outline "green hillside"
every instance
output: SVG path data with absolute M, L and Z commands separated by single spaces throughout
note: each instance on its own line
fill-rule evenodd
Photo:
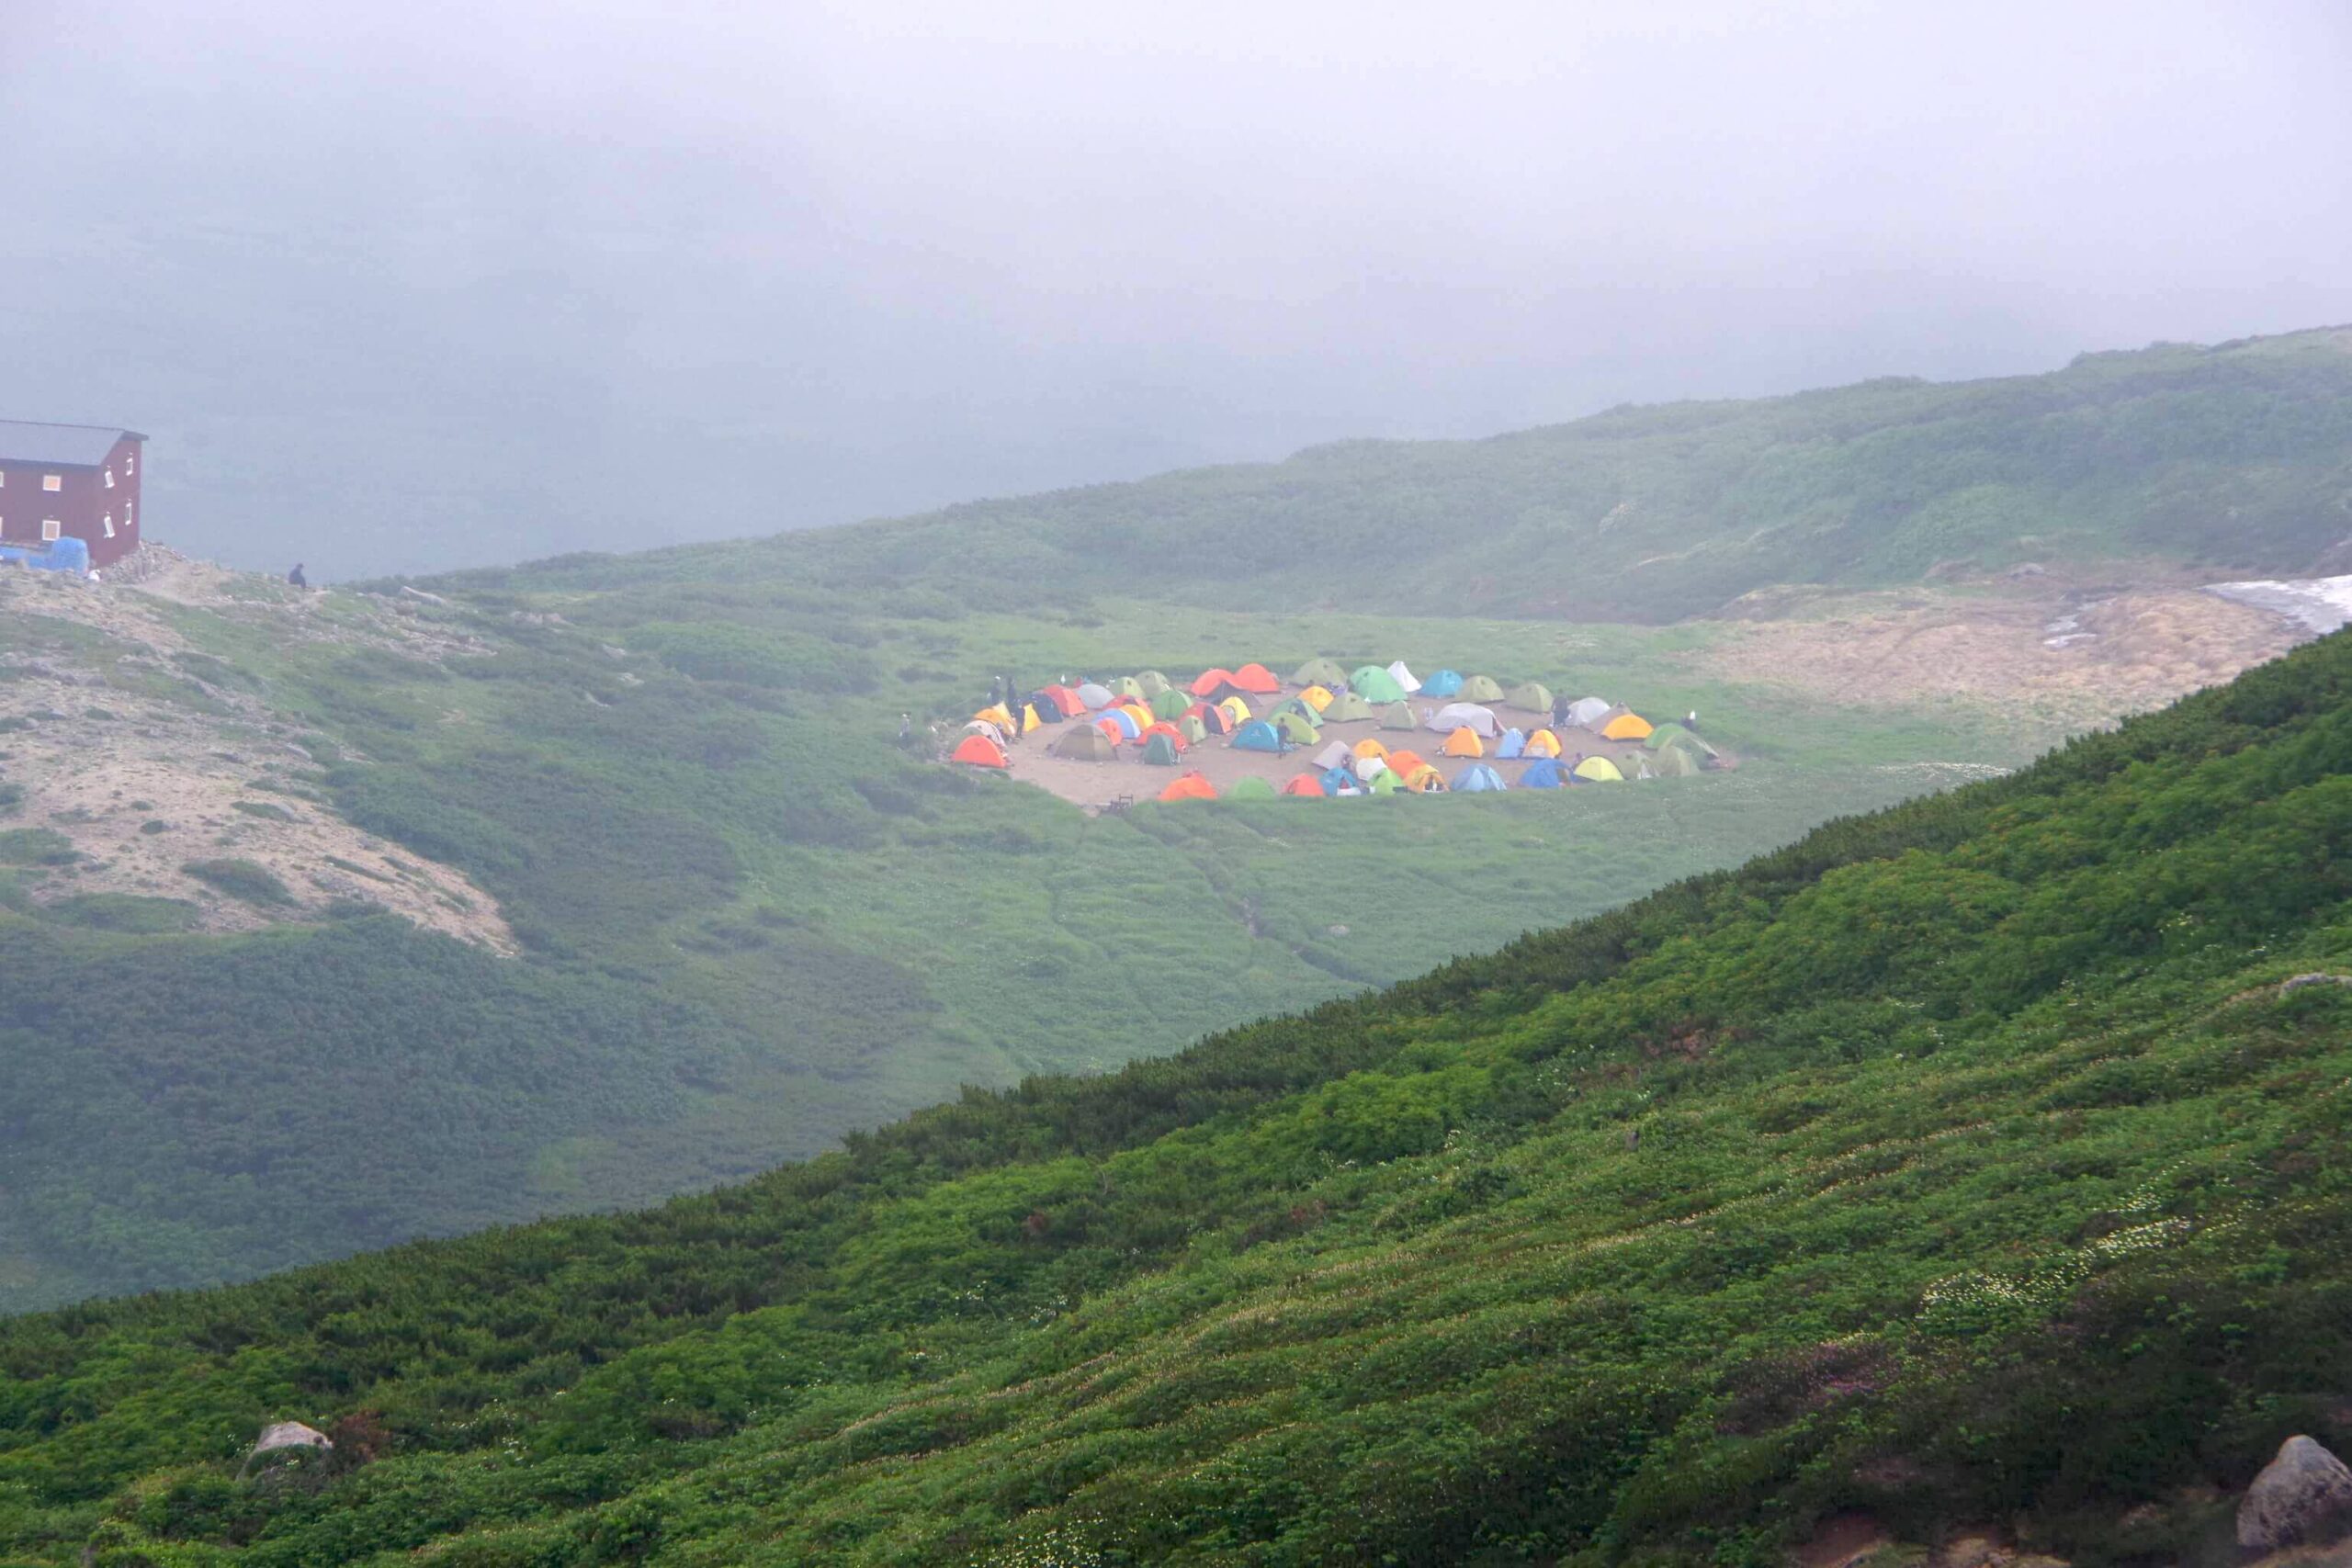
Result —
M 1865 1507 L 1913 1541 L 1986 1520 L 2082 1562 L 2184 1560 L 2227 1522 L 2228 1500 L 2290 1431 L 2349 1440 L 2340 1370 L 2352 1351 L 2352 637 L 2339 636 L 2007 778 L 1826 827 L 1792 848 L 1372 996 L 1251 1026 L 1108 1077 L 1041 1078 L 922 1113 L 816 1161 L 636 1216 L 573 1220 L 411 1247 L 213 1292 L 101 1303 L 0 1325 L 0 1541 L 25 1562 L 175 1564 L 452 1563 L 1769 1562 L 1826 1514 Z M 266 1484 L 235 1478 L 259 1423 L 288 1416 L 339 1431 L 343 1461 Z
M 1078 604 L 1113 583 L 1137 593 L 1222 606 L 1557 615 L 1584 620 L 1654 621 L 1703 615 L 1750 591 L 1782 583 L 1887 584 L 1916 581 L 1933 570 L 1986 572 L 2025 562 L 2171 563 L 2236 576 L 2351 570 L 2352 327 L 2233 343 L 2086 355 L 2055 374 L 1950 384 L 1895 378 L 1765 400 L 1623 408 L 1574 423 L 1472 442 L 1359 442 L 1313 448 L 1280 464 L 1187 470 L 1143 481 L 966 505 L 908 520 L 637 557 L 624 569 L 634 581 L 708 581 L 776 573 L 859 597 L 947 577 L 953 594 L 1021 604 Z M 615 568 L 583 558 L 531 570 L 528 580 L 607 579 Z
M 1652 625 L 1768 581 L 1912 580 L 1936 561 L 2132 558 L 2135 570 L 2200 559 L 2235 570 L 2296 566 L 2342 532 L 2351 360 L 2337 333 L 2093 358 L 2054 376 L 1951 387 L 1890 382 L 1758 402 L 1633 411 L 1483 443 L 1350 445 L 1268 468 L 1216 470 L 756 543 L 552 562 L 432 583 L 435 600 L 316 597 L 241 579 L 219 604 L 158 603 L 155 638 L 51 613 L 0 613 L 0 1312 L 141 1289 L 203 1284 L 480 1225 L 648 1202 L 822 1152 L 847 1132 L 1028 1073 L 1100 1073 L 1223 1028 L 1392 982 L 1787 842 L 1815 824 L 2038 753 L 2084 716 L 2021 705 L 1847 708 L 1708 672 L 1720 623 Z M 921 765 L 895 744 L 899 713 L 960 721 L 992 678 L 1300 660 L 1316 653 L 1472 669 L 1674 714 L 1697 706 L 1740 771 L 1640 787 L 1304 813 L 1294 804 L 1142 810 L 1118 820 Z M 388 883 L 312 852 L 288 877 L 345 890 L 298 913 L 232 863 L 199 895 L 246 886 L 275 927 L 234 934 L 195 932 L 188 899 L 83 889 L 104 870 L 93 817 L 136 824 L 137 785 L 34 820 L 17 805 L 13 749 L 62 725 L 99 753 L 116 738 L 198 733 L 232 727 L 191 750 L 276 758 L 229 831 L 165 823 L 176 867 L 226 861 L 287 815 L 334 817 L 398 854 L 460 874 L 510 926 L 520 957 L 502 960 L 370 909 Z

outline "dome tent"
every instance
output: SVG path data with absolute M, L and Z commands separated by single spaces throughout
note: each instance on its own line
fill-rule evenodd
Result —
M 1442 748 L 1442 754 L 1452 757 L 1480 757 L 1484 755 L 1484 749 L 1479 737 L 1474 730 L 1464 727 L 1454 729 L 1447 738 Z
M 1516 728 L 1505 729 L 1498 743 L 1495 753 L 1498 760 L 1519 760 L 1525 754 L 1526 738 L 1522 731 Z
M 1224 798 L 1230 800 L 1251 799 L 1273 799 L 1278 797 L 1279 793 L 1269 780 L 1253 774 L 1245 776 L 1233 784 L 1227 791 Z
M 1604 738 L 1613 739 L 1643 739 L 1652 733 L 1654 728 L 1645 719 L 1628 709 L 1617 713 L 1600 728 L 1600 732 Z
M 1297 694 L 1297 700 L 1311 707 L 1319 715 L 1325 713 L 1336 699 L 1334 693 L 1319 683 L 1308 686 Z
M 1158 799 L 1169 802 L 1196 799 L 1214 799 L 1217 796 L 1214 785 L 1203 775 L 1197 772 L 1188 772 L 1172 781 L 1159 793 Z
M 1554 694 L 1549 688 L 1541 683 L 1530 681 L 1511 688 L 1503 699 L 1507 705 L 1548 714 L 1554 704 Z
M 1491 710 L 1473 703 L 1456 702 L 1439 708 L 1429 717 L 1427 728 L 1444 734 L 1465 727 L 1483 738 L 1498 738 L 1503 728 Z
M 1279 753 L 1289 749 L 1273 726 L 1263 720 L 1251 720 L 1242 725 L 1236 733 L 1232 743 L 1237 750 Z
M 1198 715 L 1188 713 L 1171 721 L 1188 743 L 1197 744 L 1205 739 L 1208 731 L 1203 717 Z
M 1685 746 L 1669 746 L 1644 758 L 1645 765 L 1655 777 L 1679 777 L 1696 776 L 1704 771 L 1706 765 L 1700 755 Z
M 1499 773 L 1488 764 L 1478 762 L 1466 767 L 1454 780 L 1451 787 L 1454 793 L 1493 793 L 1504 791 L 1509 787 Z
M 1362 697 L 1351 692 L 1335 697 L 1322 711 L 1324 723 L 1370 722 L 1377 717 L 1375 710 Z
M 1090 682 L 1080 684 L 1077 689 L 1077 695 L 1082 706 L 1089 711 L 1098 710 L 1110 706 L 1115 699 L 1114 694 L 1101 684 Z
M 1522 772 L 1519 783 L 1521 787 L 1526 789 L 1555 789 L 1563 787 L 1566 778 L 1564 771 L 1556 759 L 1544 758 L 1532 764 Z
M 1181 759 L 1181 750 L 1170 734 L 1160 733 L 1151 736 L 1144 745 L 1140 760 L 1145 763 L 1159 766 L 1176 766 Z
M 1572 777 L 1586 782 L 1623 782 L 1623 775 L 1612 761 L 1605 757 L 1595 756 L 1587 758 L 1576 764 L 1572 771 Z
M 1422 682 L 1419 694 L 1434 698 L 1452 698 L 1461 692 L 1464 678 L 1458 672 L 1450 669 L 1442 669 Z
M 985 736 L 976 734 L 967 736 L 950 755 L 953 761 L 971 766 L 1003 770 L 1010 766 L 1002 749 Z
M 1360 758 L 1386 758 L 1390 749 L 1374 737 L 1367 737 L 1354 743 L 1351 750 L 1354 755 Z
M 1386 731 L 1411 731 L 1419 728 L 1419 719 L 1409 705 L 1399 699 L 1385 707 L 1379 714 L 1380 728 Z
M 1256 694 L 1274 694 L 1282 691 L 1282 682 L 1262 663 L 1252 662 L 1244 665 L 1233 672 L 1232 682 L 1245 691 Z
M 1448 786 L 1443 777 L 1434 766 L 1424 763 L 1402 777 L 1402 788 L 1412 793 L 1426 794 L 1446 792 Z
M 1418 694 L 1422 689 L 1421 682 L 1415 677 L 1403 660 L 1399 660 L 1388 666 L 1386 672 L 1408 695 Z
M 1402 792 L 1402 780 L 1393 772 L 1385 768 L 1365 781 L 1365 793 L 1372 796 L 1388 796 Z
M 1464 681 L 1457 695 L 1462 701 L 1476 703 L 1498 703 L 1502 701 L 1504 694 L 1499 684 L 1493 678 L 1484 675 L 1473 675 Z
M 1234 684 L 1233 672 L 1221 667 L 1208 670 L 1193 682 L 1189 688 L 1191 694 L 1199 697 L 1211 697 L 1222 687 Z
M 1353 760 L 1354 753 L 1346 742 L 1335 739 L 1323 748 L 1314 758 L 1314 766 L 1325 769 L 1347 764 Z
M 1283 710 L 1271 721 L 1285 740 L 1297 745 L 1310 744 L 1319 737 L 1317 727 L 1307 716 L 1295 710 Z
M 1162 693 L 1174 689 L 1172 684 L 1163 673 L 1156 670 L 1148 670 L 1139 672 L 1135 678 L 1135 682 L 1141 694 L 1148 699 L 1155 698 Z
M 1388 671 L 1378 666 L 1367 665 L 1353 671 L 1349 678 L 1351 688 L 1369 704 L 1381 705 L 1401 702 L 1408 693 Z
M 1611 703 L 1594 696 L 1587 696 L 1571 703 L 1566 711 L 1566 722 L 1591 729 L 1612 711 Z
M 1171 719 L 1182 715 L 1191 705 L 1185 694 L 1171 688 L 1163 687 L 1161 691 L 1154 694 L 1149 701 L 1150 711 L 1159 718 Z
M 1563 749 L 1558 737 L 1550 728 L 1539 728 L 1528 737 L 1524 748 L 1525 754 L 1532 758 L 1555 758 L 1560 755 Z
M 1143 700 L 1149 695 L 1134 677 L 1118 677 L 1107 684 L 1115 697 Z
M 1282 796 L 1322 799 L 1326 797 L 1318 774 L 1309 772 L 1298 774 L 1283 785 L 1279 792 Z
M 1117 755 L 1117 743 L 1092 724 L 1075 726 L 1057 738 L 1049 749 L 1050 754 L 1058 757 L 1094 761 L 1110 761 Z
M 1300 687 L 1319 684 L 1330 689 L 1347 682 L 1347 671 L 1329 658 L 1317 657 L 1301 665 L 1290 677 L 1290 683 Z

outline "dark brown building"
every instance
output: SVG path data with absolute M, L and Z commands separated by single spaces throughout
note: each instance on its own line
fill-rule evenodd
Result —
M 0 420 L 0 544 L 30 546 L 64 537 L 85 541 L 92 567 L 107 566 L 135 548 L 140 539 L 144 435 L 125 429 Z

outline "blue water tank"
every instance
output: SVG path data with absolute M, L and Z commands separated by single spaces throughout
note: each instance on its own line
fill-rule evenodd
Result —
M 85 574 L 91 568 L 86 542 L 77 538 L 65 537 L 37 546 L 0 546 L 0 563 L 21 564 L 39 570 L 57 570 Z

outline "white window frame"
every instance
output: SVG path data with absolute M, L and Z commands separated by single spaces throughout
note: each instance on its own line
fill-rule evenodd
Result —
M 135 502 L 127 501 L 125 506 L 125 528 L 130 529 L 135 527 Z
M 126 475 L 136 474 L 136 458 L 137 455 L 135 451 L 126 453 Z
M 59 541 L 62 536 L 62 522 L 54 517 L 42 520 L 41 528 L 41 538 L 43 543 L 51 543 Z
M 107 513 L 102 519 L 104 536 L 107 538 L 112 538 L 116 536 L 116 530 L 114 522 L 111 513 Z
M 62 490 L 62 476 L 56 474 L 44 474 L 42 479 L 42 489 L 45 493 L 61 493 Z
M 116 483 L 115 477 L 111 468 L 103 470 L 103 480 L 105 488 L 114 488 Z

